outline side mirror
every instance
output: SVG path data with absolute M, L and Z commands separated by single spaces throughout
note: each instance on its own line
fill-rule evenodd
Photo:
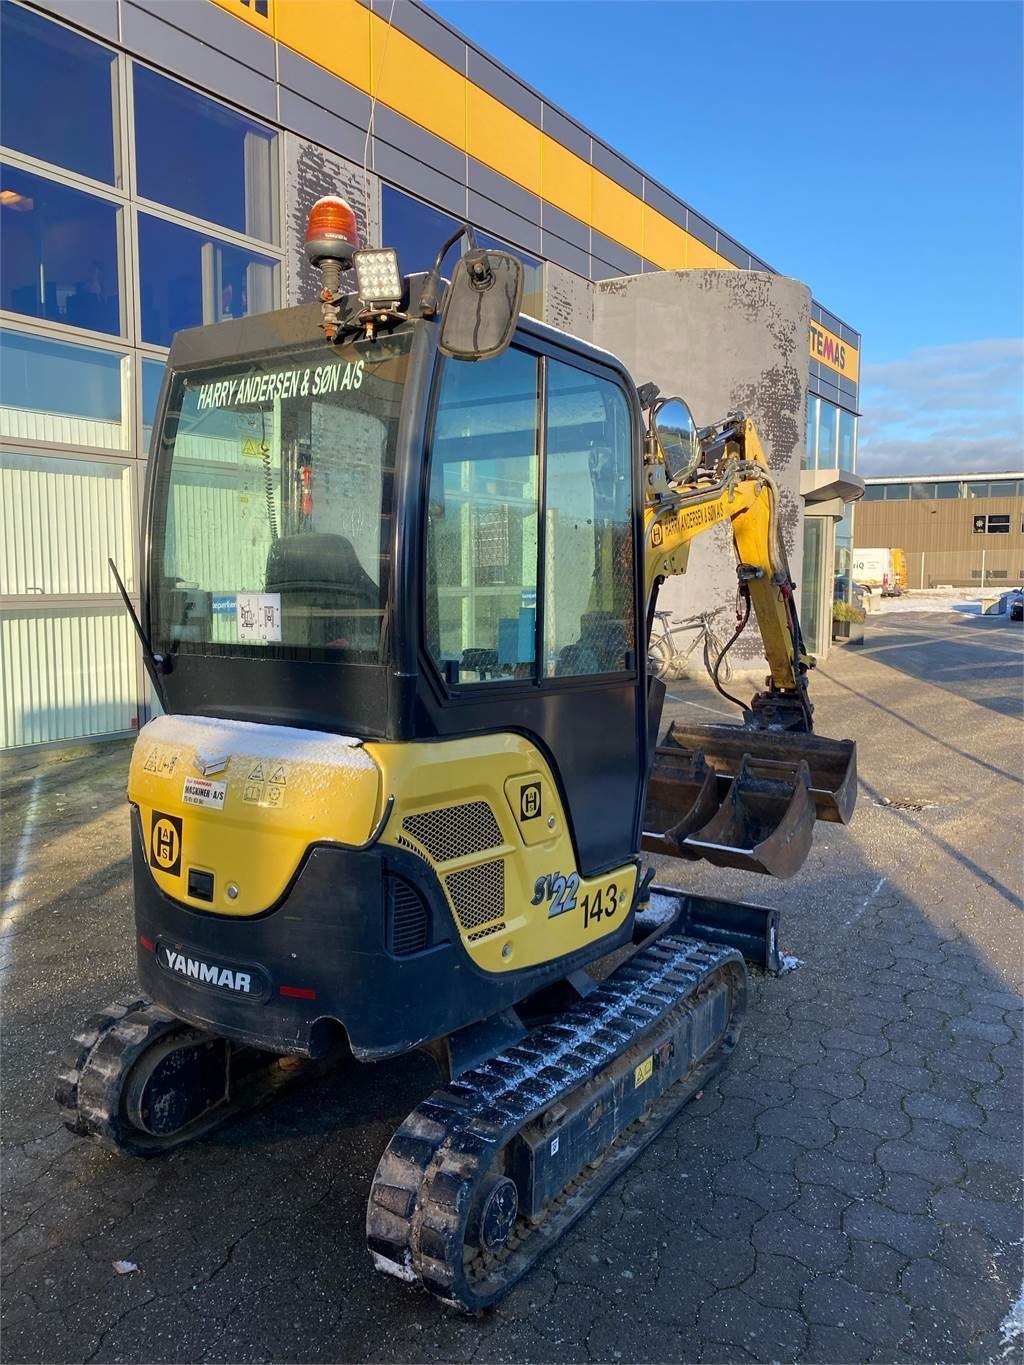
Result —
M 680 398 L 674 397 L 661 401 L 652 413 L 651 428 L 661 451 L 669 477 L 673 481 L 687 479 L 700 464 L 703 453 L 697 426 L 686 402 Z
M 509 253 L 493 250 L 474 249 L 460 258 L 456 264 L 444 304 L 440 329 L 439 348 L 443 354 L 455 359 L 473 361 L 494 358 L 503 353 L 511 342 L 520 311 L 523 288 L 523 267 L 519 259 Z

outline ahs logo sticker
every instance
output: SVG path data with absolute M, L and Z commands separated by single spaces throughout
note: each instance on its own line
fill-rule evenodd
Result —
M 182 843 L 182 819 L 153 810 L 152 817 L 149 859 L 151 866 L 171 876 L 180 876 Z

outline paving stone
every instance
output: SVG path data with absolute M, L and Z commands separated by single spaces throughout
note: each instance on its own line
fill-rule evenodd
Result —
M 850 1331 L 820 1324 L 809 1324 L 806 1350 L 798 1359 L 811 1365 L 819 1365 L 823 1362 L 842 1362 L 846 1365 L 868 1359 L 870 1347 L 868 1342 Z
M 815 1228 L 842 1229 L 842 1212 L 852 1203 L 853 1197 L 827 1186 L 808 1184 L 802 1191 L 799 1197 L 787 1211 L 795 1217 Z
M 902 1136 L 910 1130 L 910 1120 L 898 1106 L 870 1104 L 861 1097 L 838 1101 L 830 1110 L 831 1121 L 838 1127 L 845 1128 L 849 1127 L 862 1129 L 884 1139 Z
M 900 1276 L 900 1288 L 907 1300 L 915 1306 L 948 1312 L 972 1327 L 993 1326 L 1002 1316 L 988 1277 L 974 1277 L 959 1273 L 934 1259 L 915 1258 L 907 1265 Z
M 806 1343 L 806 1328 L 802 1317 L 796 1312 L 762 1305 L 735 1288 L 721 1292 L 703 1305 L 698 1315 L 697 1327 L 700 1334 L 713 1340 L 737 1345 L 753 1352 L 759 1360 L 789 1360 L 803 1351 Z
M 933 1079 L 930 1073 L 921 1066 L 903 1066 L 896 1063 L 887 1055 L 863 1060 L 858 1068 L 861 1076 L 868 1080 L 880 1082 L 901 1091 L 929 1089 Z
M 830 1154 L 844 1160 L 872 1164 L 874 1151 L 879 1147 L 880 1141 L 877 1135 L 861 1128 L 839 1128 L 834 1141 L 825 1150 Z
M 1008 1044 L 1015 1038 L 1014 1031 L 1004 1023 L 985 1023 L 966 1016 L 959 1016 L 952 1021 L 951 1028 L 954 1038 L 976 1038 L 992 1044 Z
M 845 1161 L 828 1151 L 802 1151 L 795 1165 L 795 1174 L 800 1181 L 829 1187 L 855 1198 L 864 1197 L 871 1194 L 881 1186 L 882 1174 L 878 1167 L 865 1161 Z
M 927 1255 L 939 1239 L 939 1230 L 930 1218 L 891 1210 L 870 1199 L 852 1206 L 846 1211 L 843 1221 L 844 1231 L 852 1237 L 882 1242 L 907 1255 Z
M 851 1053 L 841 1058 L 838 1064 L 832 1059 L 840 1055 L 832 1053 L 827 1065 L 796 1067 L 792 1076 L 794 1087 L 817 1089 L 836 1098 L 850 1098 L 859 1094 L 864 1088 L 865 1082 L 855 1069 L 861 1059 L 859 1054 Z
M 1001 1202 L 970 1197 L 958 1188 L 947 1188 L 936 1194 L 931 1201 L 932 1208 L 936 1217 L 943 1222 L 957 1222 L 980 1228 L 995 1240 L 1004 1244 L 1019 1244 L 1024 1234 L 1024 1220 L 1019 1207 L 1009 1206 Z
M 972 1198 L 999 1202 L 1011 1207 L 1021 1205 L 1024 1177 L 1020 1168 L 1014 1171 L 999 1163 L 977 1160 L 970 1163 L 959 1186 L 963 1193 Z M 1020 1153 L 1021 1161 L 1024 1166 L 1024 1153 Z
M 835 1137 L 835 1128 L 828 1119 L 804 1112 L 793 1112 L 787 1106 L 766 1111 L 755 1120 L 759 1137 L 776 1137 L 785 1138 L 805 1148 L 821 1148 L 827 1146 Z
M 752 1165 L 748 1162 L 730 1162 L 721 1167 L 714 1177 L 714 1187 L 717 1193 L 724 1195 L 734 1195 L 750 1200 L 766 1210 L 783 1208 L 793 1203 L 799 1193 L 798 1183 L 792 1175 L 767 1172 Z
M 756 1149 L 748 1158 L 749 1163 L 763 1171 L 782 1174 L 793 1174 L 796 1158 L 805 1151 L 803 1147 L 785 1138 L 767 1136 L 759 1139 Z
M 1019 1173 L 1021 1166 L 1021 1143 L 997 1138 L 981 1132 L 965 1131 L 957 1134 L 956 1143 L 956 1152 L 967 1162 L 978 1160 L 998 1164 L 1010 1171 Z
M 875 1197 L 877 1202 L 900 1212 L 929 1214 L 929 1201 L 933 1188 L 933 1182 L 915 1174 L 887 1171 L 882 1188 Z
M 883 1143 L 877 1148 L 875 1156 L 878 1166 L 887 1171 L 898 1172 L 919 1176 L 934 1183 L 945 1182 L 950 1183 L 960 1178 L 964 1168 L 962 1162 L 951 1152 L 945 1152 L 921 1147 L 904 1140 L 898 1139 Z
M 844 1052 L 853 1052 L 863 1057 L 883 1055 L 888 1049 L 888 1041 L 875 1029 L 869 1033 L 855 1032 L 847 1028 L 836 1028 L 827 1031 L 823 1036 L 822 1041 L 826 1049 Z
M 896 1342 L 911 1325 L 910 1309 L 895 1295 L 866 1291 L 836 1276 L 820 1276 L 807 1285 L 803 1292 L 803 1310 L 808 1322 L 852 1331 L 866 1340 L 879 1344 Z
M 788 1213 L 768 1214 L 753 1228 L 752 1239 L 757 1250 L 791 1258 L 812 1272 L 830 1272 L 838 1269 L 846 1260 L 849 1250 L 848 1240 L 844 1232 L 814 1228 Z
M 850 1256 L 839 1271 L 843 1278 L 863 1289 L 874 1292 L 899 1293 L 900 1274 L 909 1261 L 906 1256 L 883 1243 L 851 1238 L 850 1243 Z
M 968 1052 L 958 1048 L 944 1048 L 928 1053 L 926 1060 L 927 1068 L 933 1073 L 950 1074 L 981 1083 L 995 1083 L 1001 1080 L 1001 1069 L 984 1054 L 979 1053 L 976 1049 Z
M 740 1284 L 743 1292 L 756 1301 L 771 1306 L 799 1311 L 801 1290 L 814 1273 L 792 1258 L 758 1251 L 754 1273 Z

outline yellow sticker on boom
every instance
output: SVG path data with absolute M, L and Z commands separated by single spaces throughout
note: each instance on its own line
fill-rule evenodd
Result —
M 652 1054 L 637 1066 L 634 1071 L 634 1088 L 638 1088 L 651 1078 L 653 1074 L 653 1065 L 654 1059 Z

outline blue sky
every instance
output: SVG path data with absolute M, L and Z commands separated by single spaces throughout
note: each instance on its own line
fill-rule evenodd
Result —
M 1021 468 L 1024 463 L 1024 288 L 1022 216 L 1024 197 L 1024 5 L 989 1 L 869 0 L 675 2 L 667 0 L 435 0 L 431 7 L 531 84 L 778 269 L 808 282 L 820 302 L 864 334 L 861 468 L 870 473 L 923 468 Z

